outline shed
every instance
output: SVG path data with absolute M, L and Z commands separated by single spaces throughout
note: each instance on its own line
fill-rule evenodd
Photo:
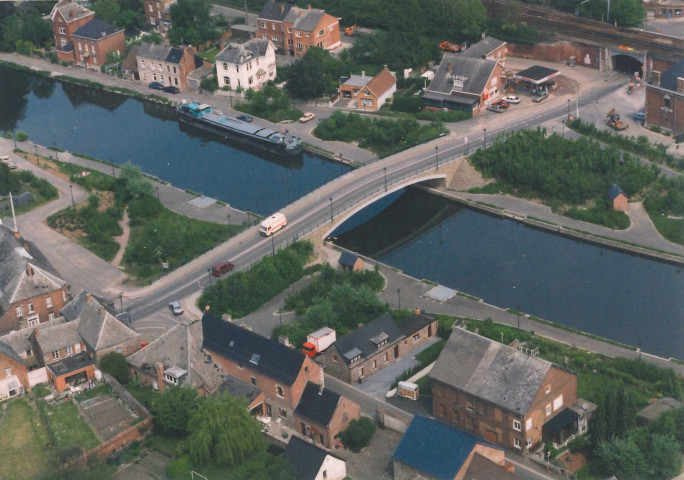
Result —
M 534 91 L 547 90 L 554 87 L 555 83 L 554 79 L 560 75 L 560 71 L 553 69 L 537 65 L 533 66 L 514 74 L 514 79 L 522 83 L 528 88 Z
M 339 266 L 340 270 L 361 271 L 365 268 L 364 261 L 359 256 L 354 254 L 350 252 L 344 251 L 341 255 L 338 261 Z
M 636 413 L 637 419 L 637 423 L 640 425 L 644 425 L 653 420 L 657 419 L 665 412 L 670 410 L 682 408 L 683 403 L 673 398 L 665 397 L 649 405 Z
M 417 400 L 419 395 L 419 387 L 417 384 L 405 381 L 399 381 L 398 384 L 397 392 L 399 396 L 413 400 Z
M 622 211 L 626 212 L 628 208 L 628 197 L 624 191 L 616 184 L 614 184 L 609 191 L 609 196 L 612 202 L 613 209 Z

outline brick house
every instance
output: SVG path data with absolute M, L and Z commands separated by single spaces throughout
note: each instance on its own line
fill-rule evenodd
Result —
M 646 86 L 645 111 L 646 115 L 644 125 L 649 126 L 656 126 L 662 129 L 679 134 L 684 133 L 684 59 L 662 73 L 653 69 L 651 76 L 651 80 Z
M 377 111 L 390 99 L 396 90 L 396 77 L 385 66 L 375 77 L 367 77 L 363 71 L 361 75 L 354 75 L 339 86 L 339 93 L 341 98 L 350 100 L 350 105 L 353 108 L 366 111 Z
M 339 20 L 320 9 L 312 9 L 309 4 L 306 10 L 289 3 L 277 3 L 273 0 L 269 0 L 265 4 L 258 16 L 258 26 L 257 37 L 259 38 L 271 40 L 277 49 L 282 49 L 287 56 L 302 57 L 310 47 L 318 47 L 330 50 L 338 48 L 341 44 L 339 26 Z
M 59 277 L 47 260 L 34 245 L 26 241 L 6 227 L 0 225 L 0 332 L 5 332 L 32 327 L 55 318 L 67 299 L 67 283 Z
M 504 68 L 508 51 L 507 46 L 507 42 L 499 40 L 493 37 L 485 37 L 480 41 L 459 53 L 461 57 L 481 59 L 496 61 L 500 63 Z
M 71 34 L 71 42 L 57 51 L 58 57 L 61 61 L 67 61 L 86 68 L 98 69 L 107 63 L 107 53 L 114 52 L 121 54 L 125 53 L 125 37 L 123 28 L 113 26 L 97 18 L 93 18 L 87 23 L 79 28 Z
M 277 419 L 292 429 L 314 434 L 312 440 L 331 447 L 334 436 L 346 428 L 346 422 L 359 417 L 360 407 L 355 403 L 323 388 L 323 368 L 301 352 L 270 340 L 207 312 L 202 316 L 203 352 L 210 355 L 211 361 L 228 374 L 261 389 L 264 403 L 263 415 Z
M 420 345 L 435 337 L 437 332 L 437 319 L 418 313 L 408 318 L 401 326 L 397 326 L 391 316 L 386 313 L 360 328 L 341 337 L 318 357 L 317 361 L 325 367 L 326 372 L 348 383 L 358 382 L 387 366 Z
M 684 1 L 678 0 L 662 0 L 658 1 L 648 1 L 644 2 L 644 5 L 650 14 L 651 13 L 655 19 L 679 19 L 683 18 L 684 6 Z
M 628 208 L 628 197 L 624 191 L 616 184 L 611 187 L 609 191 L 609 196 L 611 200 L 613 209 L 622 211 L 626 212 Z
M 60 310 L 66 320 L 75 322 L 77 326 L 77 332 L 83 341 L 89 356 L 98 364 L 103 355 L 113 352 L 120 353 L 126 357 L 140 349 L 140 334 L 131 329 L 121 321 L 99 301 L 88 292 L 82 291 Z
M 552 363 L 462 329 L 458 328 L 453 330 L 430 375 L 432 379 L 433 411 L 436 418 L 457 426 L 492 443 L 521 450 L 531 449 L 542 441 L 542 430 L 545 424 L 562 411 L 575 403 L 577 396 L 577 374 Z
M 364 261 L 357 255 L 347 251 L 343 251 L 340 256 L 338 262 L 338 266 L 340 270 L 359 271 L 363 271 L 365 267 Z
M 164 33 L 168 31 L 171 25 L 171 20 L 169 10 L 170 5 L 174 3 L 177 0 L 144 0 L 143 5 L 146 22 L 156 27 L 156 28 L 160 33 Z
M 58 51 L 65 48 L 72 42 L 71 35 L 76 31 L 94 18 L 94 12 L 73 2 L 60 1 L 54 6 L 50 14 L 50 19 L 52 23 L 54 43 Z
M 217 76 L 219 88 L 228 87 L 232 89 L 242 88 L 246 89 L 251 88 L 257 90 L 262 88 L 269 80 L 273 80 L 276 75 L 275 47 L 271 41 L 261 38 L 254 38 L 242 44 L 230 43 L 215 57 Z
M 523 478 L 514 472 L 513 465 L 506 462 L 504 448 L 485 442 L 466 432 L 454 428 L 432 419 L 416 415 L 412 420 L 392 456 L 393 480 L 412 480 L 418 478 L 428 480 L 460 479 L 517 480 Z
M 153 82 L 158 82 L 165 86 L 173 86 L 182 91 L 188 87 L 188 74 L 199 68 L 211 65 L 207 61 L 198 56 L 193 48 L 188 46 L 176 47 L 144 43 L 139 46 L 136 54 L 138 74 L 141 83 L 146 84 Z
M 23 394 L 25 390 L 29 387 L 28 372 L 27 368 L 20 356 L 16 354 L 12 348 L 4 342 L 0 341 L 0 401 L 9 398 Z
M 297 479 L 328 480 L 343 480 L 346 476 L 346 461 L 330 452 L 327 451 L 296 436 L 292 436 L 282 457 L 293 466 Z

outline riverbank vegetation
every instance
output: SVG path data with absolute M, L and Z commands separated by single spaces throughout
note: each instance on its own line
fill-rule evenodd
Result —
M 254 311 L 295 282 L 304 276 L 304 267 L 310 260 L 313 253 L 313 246 L 309 241 L 297 242 L 283 249 L 277 250 L 273 256 L 264 257 L 260 261 L 249 268 L 232 274 L 226 278 L 215 282 L 212 286 L 204 290 L 198 301 L 199 306 L 203 311 L 208 305 L 215 315 L 229 314 L 235 318 L 240 318 Z
M 684 246 L 684 178 L 680 176 L 679 177 L 667 179 L 661 177 L 644 202 L 644 206 L 652 221 L 659 232 L 667 239 Z
M 0 212 L 11 210 L 8 198 L 10 191 L 14 197 L 15 214 L 24 213 L 43 204 L 58 197 L 58 190 L 46 180 L 35 176 L 32 172 L 25 170 L 20 170 L 14 171 L 10 170 L 6 164 L 0 162 Z M 26 192 L 30 193 L 30 197 L 26 199 L 22 199 L 21 195 Z
M 285 92 L 269 82 L 262 90 L 256 91 L 252 89 L 248 89 L 245 93 L 245 102 L 238 102 L 233 106 L 236 110 L 277 123 L 284 120 L 289 120 L 296 121 L 303 115 L 302 111 L 293 107 L 291 100 Z
M 408 119 L 391 120 L 368 118 L 356 113 L 346 114 L 336 110 L 329 118 L 319 123 L 313 132 L 320 139 L 330 141 L 341 141 L 353 143 L 357 143 L 359 147 L 369 149 L 382 158 L 437 138 L 441 134 L 446 134 L 447 130 L 441 122 L 433 122 L 428 125 L 420 125 L 416 120 Z
M 493 178 L 497 181 L 484 188 L 470 190 L 476 193 L 504 193 L 526 198 L 539 198 L 556 212 L 586 221 L 600 224 L 612 228 L 626 228 L 630 223 L 625 213 L 613 211 L 607 193 L 614 184 L 619 185 L 631 199 L 643 197 L 655 182 L 659 172 L 659 167 L 642 165 L 634 156 L 610 146 L 603 148 L 595 141 L 585 138 L 570 140 L 554 134 L 547 137 L 544 129 L 519 131 L 495 142 L 490 148 L 479 150 L 469 157 L 471 162 L 485 178 Z

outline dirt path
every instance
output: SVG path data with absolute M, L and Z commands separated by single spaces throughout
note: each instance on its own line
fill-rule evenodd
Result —
M 118 251 L 114 258 L 111 262 L 112 265 L 119 267 L 121 263 L 122 259 L 124 253 L 129 240 L 130 234 L 129 220 L 127 210 L 128 209 L 124 210 L 123 218 L 120 222 L 123 232 L 121 236 L 112 238 L 121 246 Z

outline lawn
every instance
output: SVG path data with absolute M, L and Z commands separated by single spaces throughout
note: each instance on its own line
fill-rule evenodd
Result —
M 48 446 L 48 435 L 42 422 L 38 412 L 31 408 L 24 399 L 17 399 L 9 403 L 8 409 L 4 414 L 7 418 L 0 428 L 0 450 L 2 454 L 2 460 L 0 464 L 0 478 L 7 480 L 33 478 L 47 473 L 51 467 L 52 461 L 52 455 Z
M 218 54 L 220 50 L 216 48 L 212 48 L 212 49 L 204 51 L 199 52 L 198 55 L 203 58 L 212 63 L 215 63 L 215 58 L 217 54 Z
M 56 444 L 60 450 L 67 450 L 73 447 L 79 446 L 86 450 L 96 446 L 99 442 L 92 430 L 81 416 L 75 404 L 70 400 L 55 406 L 44 402 L 39 403 L 39 407 L 43 410 L 47 417 L 51 428 L 54 434 Z
M 140 402 L 147 408 L 150 409 L 154 401 L 160 394 L 159 392 L 155 392 L 152 388 L 130 382 L 125 386 L 126 390 L 130 393 Z

